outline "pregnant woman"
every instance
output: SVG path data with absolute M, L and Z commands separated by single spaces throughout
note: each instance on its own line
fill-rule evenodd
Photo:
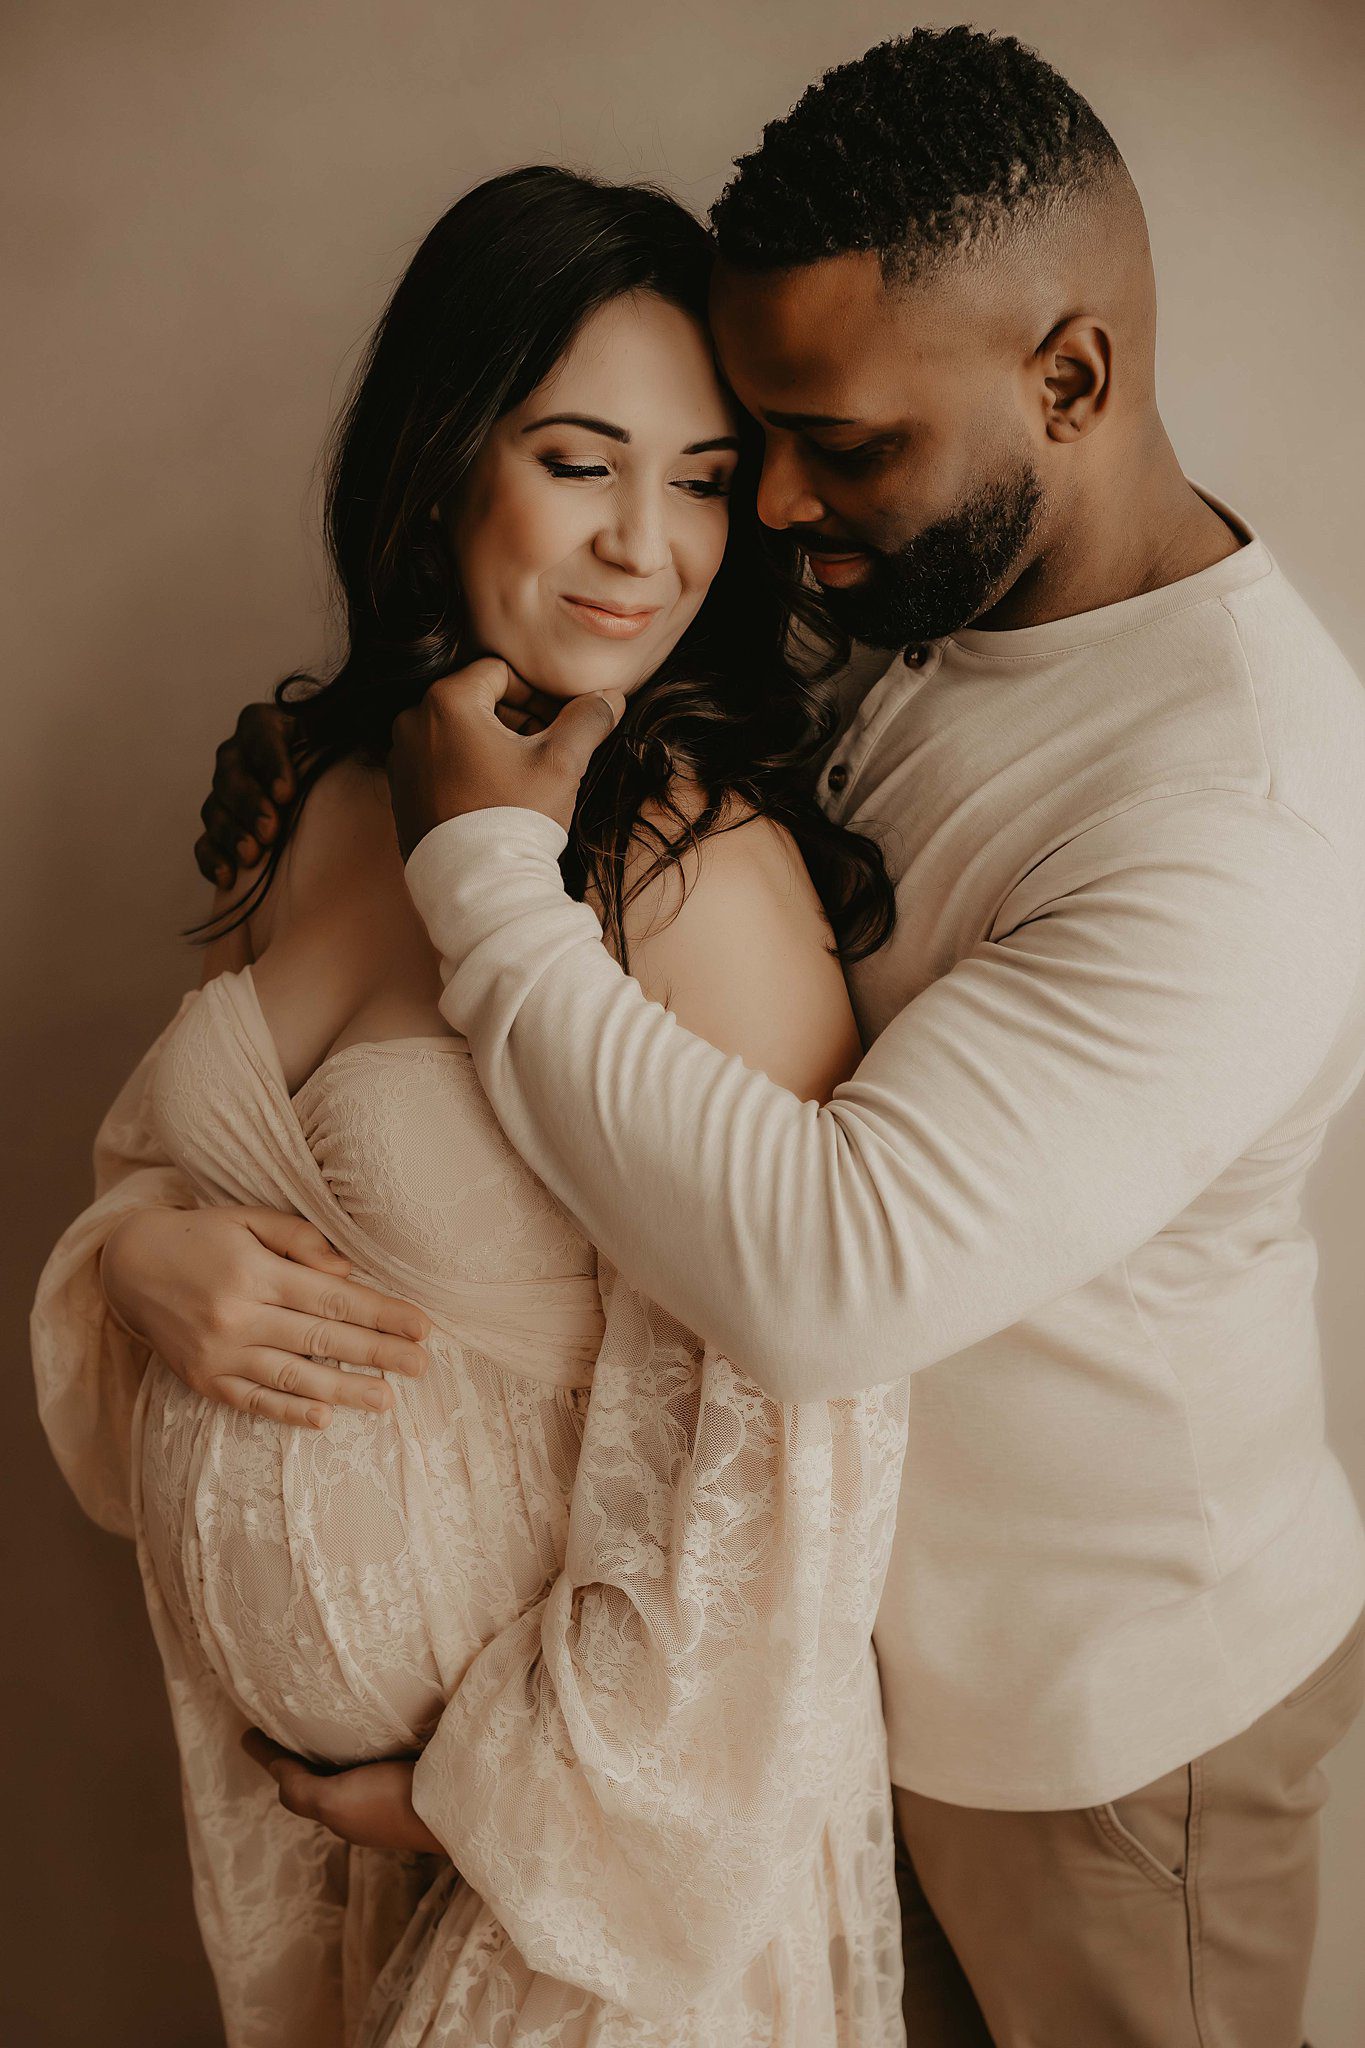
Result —
M 873 848 L 822 820 L 810 791 L 827 715 L 785 658 L 788 604 L 760 549 L 752 436 L 717 382 L 703 320 L 710 247 L 700 226 L 662 195 L 530 169 L 471 192 L 428 235 L 383 317 L 336 442 L 327 526 L 346 611 L 345 658 L 325 683 L 289 685 L 304 744 L 304 800 L 243 903 L 221 902 L 206 974 L 123 1090 L 97 1140 L 97 1200 L 61 1239 L 43 1276 L 33 1322 L 41 1405 L 56 1454 L 89 1511 L 135 1538 L 181 1752 L 196 1901 L 233 2048 L 624 2044 L 884 2048 L 903 2039 L 887 1774 L 871 1633 L 888 1554 L 904 1440 L 905 1385 L 784 1409 L 610 1270 L 509 1148 L 439 1007 L 439 968 L 406 893 L 381 766 L 393 716 L 460 662 L 488 660 L 490 719 L 502 662 L 557 699 L 624 691 L 627 711 L 597 752 L 565 860 L 618 956 L 688 1026 L 817 1103 L 858 1057 L 839 962 L 885 937 L 890 897 Z M 324 1768 L 412 1757 L 411 1798 L 427 1849 L 359 1846 L 286 1809 L 241 1740 L 251 1728 Z M 250 1286 L 248 1247 L 285 1280 L 218 1378 L 191 1373 Z M 354 1396 L 300 1429 L 309 1384 L 293 1353 L 341 1355 Z M 324 1319 L 373 1324 L 363 1357 Z

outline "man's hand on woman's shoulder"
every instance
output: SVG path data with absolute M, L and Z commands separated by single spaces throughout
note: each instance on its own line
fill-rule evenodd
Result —
M 221 889 L 231 889 L 241 871 L 257 866 L 266 847 L 274 840 L 297 795 L 298 775 L 292 748 L 297 721 L 286 707 L 267 702 L 248 704 L 239 715 L 234 733 L 217 748 L 212 788 L 199 814 L 205 829 L 194 848 L 197 865 L 205 878 Z

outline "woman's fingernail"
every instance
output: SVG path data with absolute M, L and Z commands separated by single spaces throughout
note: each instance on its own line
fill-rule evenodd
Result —
M 320 1429 L 325 1427 L 329 1418 L 327 1410 L 315 1406 L 307 1409 L 307 1419 L 310 1425 Z
M 279 799 L 284 799 L 289 795 L 291 786 L 288 778 L 282 776 L 277 778 L 272 785 L 272 794 Z
M 377 1389 L 367 1393 L 362 1397 L 365 1406 L 373 1410 L 385 1410 L 388 1406 L 388 1395 L 382 1391 Z

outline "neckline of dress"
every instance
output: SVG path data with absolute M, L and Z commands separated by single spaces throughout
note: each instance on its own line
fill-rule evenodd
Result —
M 351 1041 L 328 1052 L 294 1090 L 289 1087 L 278 1045 L 264 1013 L 251 964 L 247 963 L 237 972 L 236 979 L 248 994 L 257 1029 L 255 1035 L 261 1049 L 268 1059 L 282 1092 L 292 1107 L 330 1067 L 350 1054 L 361 1052 L 380 1052 L 397 1048 L 411 1049 L 418 1048 L 466 1051 L 465 1041 L 453 1034 L 420 1034 Z
M 488 1283 L 444 1277 L 415 1268 L 407 1259 L 375 1241 L 367 1229 L 344 1208 L 318 1162 L 284 1078 L 282 1066 L 248 968 L 225 971 L 191 994 L 228 1028 L 239 1056 L 285 1114 L 275 1134 L 306 1181 L 287 1196 L 288 1205 L 315 1225 L 366 1276 L 382 1275 L 381 1288 L 419 1303 L 443 1333 L 463 1351 L 474 1351 L 486 1356 L 512 1377 L 563 1390 L 588 1384 L 579 1371 L 582 1359 L 563 1367 L 564 1339 L 558 1331 L 547 1337 L 535 1322 L 545 1296 L 573 1305 L 588 1289 L 600 1320 L 600 1302 L 592 1276 L 561 1277 L 550 1281 L 500 1282 L 503 1298 L 490 1322 L 487 1307 Z M 601 1328 L 590 1318 L 583 1331 L 584 1358 L 596 1358 Z M 468 1055 L 466 1042 L 453 1034 L 433 1042 Z M 520 1363 L 508 1363 L 503 1352 L 512 1341 L 523 1349 Z M 510 1298 L 528 1293 L 535 1298 L 528 1312 Z M 411 1044 L 411 1040 L 374 1041 L 378 1047 Z M 264 1144 L 272 1133 L 264 1125 L 254 1136 Z M 343 1046 L 329 1061 L 353 1048 Z

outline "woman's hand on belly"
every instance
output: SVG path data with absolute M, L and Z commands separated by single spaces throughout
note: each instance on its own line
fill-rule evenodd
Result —
M 318 1824 L 352 1845 L 383 1850 L 446 1855 L 442 1844 L 416 1813 L 412 1798 L 414 1759 L 383 1760 L 338 1771 L 321 1770 L 272 1741 L 259 1729 L 250 1729 L 242 1739 L 242 1748 L 276 1780 L 282 1805 L 289 1811 Z
M 429 1362 L 422 1342 L 431 1328 L 421 1309 L 349 1279 L 350 1265 L 316 1228 L 300 1217 L 258 1207 L 134 1211 L 116 1228 L 104 1248 L 100 1276 L 110 1306 L 131 1332 L 160 1357 L 193 1392 L 252 1415 L 314 1428 L 326 1427 L 333 1405 L 386 1410 L 394 1398 L 385 1384 L 368 1375 L 341 1371 L 333 1361 L 419 1377 Z

